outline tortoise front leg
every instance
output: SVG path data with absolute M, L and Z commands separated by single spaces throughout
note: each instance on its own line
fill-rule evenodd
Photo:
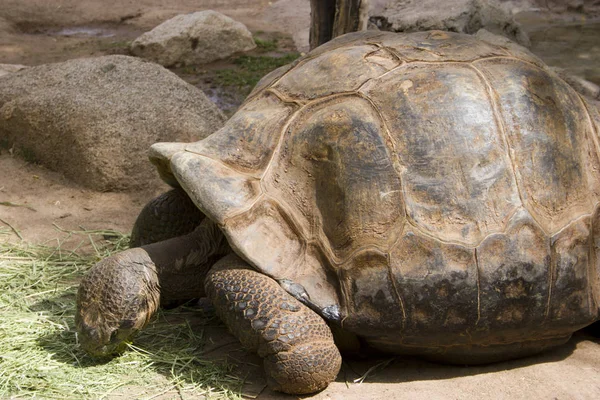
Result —
M 205 283 L 206 294 L 212 301 L 220 318 L 245 347 L 262 357 L 269 385 L 275 390 L 293 394 L 307 394 L 324 389 L 338 374 L 341 364 L 341 356 L 334 343 L 332 333 L 323 319 L 314 312 L 291 296 L 274 280 L 251 269 L 248 264 L 232 253 L 216 263 L 207 276 Z
M 134 225 L 131 236 L 131 247 L 137 247 L 166 240 L 172 238 L 188 234 L 198 227 L 205 216 L 195 205 L 184 190 L 179 188 L 176 188 L 164 193 L 147 203 L 138 216 Z

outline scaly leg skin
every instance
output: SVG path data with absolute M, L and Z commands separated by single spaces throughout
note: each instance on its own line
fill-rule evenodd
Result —
M 336 378 L 341 366 L 341 356 L 334 343 L 330 329 L 321 317 L 287 293 L 276 281 L 267 276 L 250 269 L 249 265 L 234 254 L 230 254 L 215 264 L 207 276 L 205 283 L 206 294 L 212 301 L 220 318 L 245 347 L 262 357 L 269 385 L 275 390 L 293 394 L 303 394 L 312 393 L 323 389 Z
M 205 296 L 203 283 L 206 275 L 215 262 L 231 251 L 222 233 L 215 223 L 206 218 L 193 232 L 187 235 L 120 252 L 97 263 L 82 279 L 77 295 L 77 309 L 75 319 L 80 344 L 91 356 L 104 357 L 119 353 L 125 349 L 125 343 L 147 324 L 160 305 L 167 303 L 175 303 Z
M 132 231 L 131 238 L 131 247 L 138 247 L 191 233 L 201 222 L 205 217 L 203 213 L 198 209 L 183 189 L 173 189 L 157 197 L 149 202 L 142 210 L 137 218 Z

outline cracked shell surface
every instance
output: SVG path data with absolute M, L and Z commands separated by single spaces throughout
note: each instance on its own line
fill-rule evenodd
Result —
M 447 32 L 420 32 L 412 34 L 366 32 L 346 35 L 312 51 L 292 65 L 265 77 L 226 126 L 205 140 L 190 144 L 171 158 L 171 172 L 201 210 L 220 225 L 234 250 L 257 270 L 277 279 L 287 279 L 303 286 L 315 308 L 337 307 L 342 326 L 382 349 L 408 352 L 464 346 L 496 346 L 544 339 L 554 343 L 597 319 L 600 294 L 598 281 L 600 172 L 599 149 L 600 118 L 584 99 L 533 56 L 471 37 Z

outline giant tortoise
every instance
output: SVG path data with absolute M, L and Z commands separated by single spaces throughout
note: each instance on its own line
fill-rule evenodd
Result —
M 600 114 L 527 50 L 480 41 L 472 36 L 437 31 L 402 34 L 369 31 L 341 36 L 265 77 L 223 129 L 196 143 L 158 143 L 151 148 L 150 157 L 164 180 L 176 189 L 150 203 L 139 216 L 134 229 L 134 247 L 100 262 L 85 276 L 79 289 L 76 322 L 82 346 L 93 355 L 116 354 L 136 331 L 142 329 L 160 305 L 207 296 L 226 326 L 246 347 L 262 356 L 268 381 L 274 389 L 291 393 L 307 393 L 323 389 L 336 377 L 342 360 L 334 341 L 390 353 L 418 355 L 451 363 L 485 363 L 533 354 L 566 342 L 573 332 L 597 320 L 600 300 L 600 158 Z

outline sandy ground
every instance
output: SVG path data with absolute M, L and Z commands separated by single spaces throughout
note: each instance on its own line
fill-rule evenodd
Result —
M 244 22 L 253 31 L 284 31 L 300 44 L 307 34 L 307 0 L 282 0 L 278 2 L 259 0 L 217 0 L 209 1 L 175 0 L 167 2 L 156 0 L 119 1 L 110 0 L 3 0 L 0 9 L 0 62 L 33 65 L 85 56 L 106 54 L 124 51 L 121 45 L 164 20 L 176 14 L 204 9 L 215 9 Z M 439 365 L 416 359 L 399 358 L 387 359 L 346 360 L 338 379 L 326 390 L 311 397 L 315 399 L 479 399 L 484 398 L 507 399 L 600 399 L 600 342 L 579 332 L 568 344 L 556 350 L 537 357 L 480 367 L 462 367 Z M 93 229 L 112 229 L 128 232 L 143 204 L 157 193 L 97 193 L 70 183 L 59 174 L 25 162 L 4 151 L 0 157 L 0 225 L 18 231 L 25 241 L 39 243 L 53 241 L 68 236 L 56 227 L 66 230 Z M 600 42 L 594 40 L 596 30 L 577 47 L 560 42 L 561 50 L 552 45 L 553 36 L 545 29 L 536 31 L 541 38 L 536 47 L 547 52 L 549 59 L 564 67 L 572 65 L 594 79 L 600 64 Z M 245 390 L 249 394 L 258 394 L 259 399 L 293 398 L 265 390 L 260 368 L 251 367 L 255 384 Z M 96 34 L 70 34 L 64 29 L 73 28 L 99 29 Z M 223 332 L 214 332 L 215 341 L 234 341 Z M 371 368 L 380 365 L 360 384 L 352 383 Z M 556 55 L 562 51 L 567 55 L 561 58 Z M 15 233 L 10 240 L 19 240 Z M 564 36 L 572 35 L 571 29 Z M 580 24 L 576 19 L 571 24 Z M 557 33 L 566 29 L 562 26 Z
M 58 230 L 62 229 L 67 231 L 82 230 L 110 229 L 123 232 L 130 231 L 138 212 L 153 193 L 99 193 L 78 186 L 69 182 L 60 174 L 48 170 L 40 166 L 29 164 L 22 160 L 6 153 L 0 155 L 0 203 L 0 218 L 18 231 L 25 241 L 35 243 L 42 243 L 47 241 L 66 237 L 68 233 Z M 15 234 L 11 239 L 17 239 Z

